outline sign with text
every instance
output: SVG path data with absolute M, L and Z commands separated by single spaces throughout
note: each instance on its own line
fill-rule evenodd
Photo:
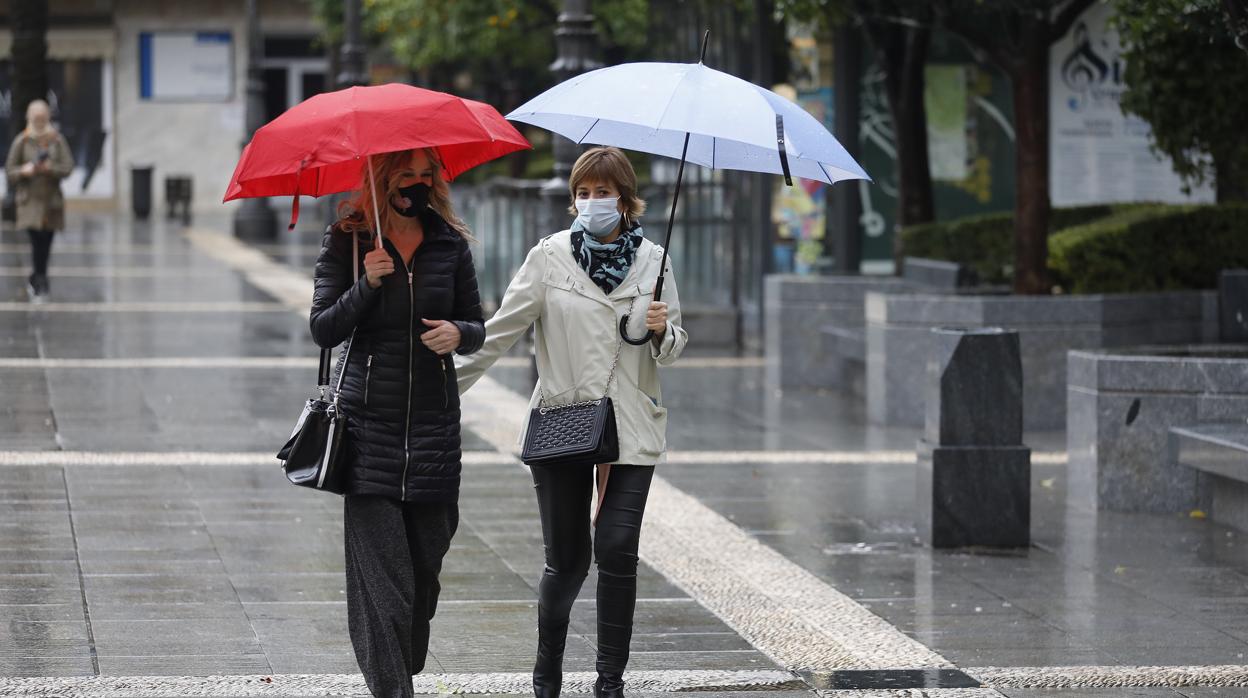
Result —
M 1052 204 L 1058 206 L 1139 201 L 1180 203 L 1214 201 L 1214 192 L 1210 186 L 1196 187 L 1187 195 L 1169 160 L 1158 156 L 1149 147 L 1150 126 L 1136 116 L 1123 114 L 1118 104 L 1125 89 L 1123 81 L 1124 66 L 1118 34 L 1109 23 L 1112 6 L 1096 2 L 1080 17 L 1070 32 L 1050 49 L 1050 180 Z
M 233 42 L 229 32 L 144 32 L 139 34 L 140 66 L 140 97 L 145 100 L 188 101 L 227 101 L 233 97 Z

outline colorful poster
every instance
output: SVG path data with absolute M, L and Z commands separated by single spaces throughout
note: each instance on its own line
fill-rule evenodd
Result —
M 1211 202 L 1216 196 L 1211 186 L 1194 187 L 1190 195 L 1184 194 L 1180 178 L 1174 173 L 1170 161 L 1156 156 L 1149 147 L 1150 127 L 1139 118 L 1122 114 L 1119 104 L 1124 89 L 1123 78 L 1124 66 L 1118 34 L 1109 23 L 1113 7 L 1099 2 L 1091 6 L 1075 24 L 1071 31 L 1050 49 L 1050 174 L 1051 200 L 1055 206 L 1138 201 L 1173 202 Z

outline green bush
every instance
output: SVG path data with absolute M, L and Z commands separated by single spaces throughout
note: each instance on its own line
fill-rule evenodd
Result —
M 1013 212 L 997 212 L 971 216 L 944 222 L 908 226 L 901 231 L 906 256 L 922 257 L 956 262 L 974 268 L 982 284 L 1008 284 L 1012 281 L 1014 258 Z M 1107 217 L 1118 211 L 1139 207 L 1133 204 L 1121 205 L 1095 205 L 1053 209 L 1050 218 L 1050 230 L 1055 231 Z
M 1049 265 L 1054 281 L 1068 293 L 1105 293 L 1214 288 L 1220 269 L 1248 266 L 1248 204 L 1213 206 L 1137 206 L 1097 221 L 1061 231 L 1049 237 Z

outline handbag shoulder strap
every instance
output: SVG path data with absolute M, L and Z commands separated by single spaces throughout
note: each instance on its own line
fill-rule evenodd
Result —
M 335 403 L 343 381 L 345 364 L 349 356 L 357 329 L 353 328 L 350 338 L 345 342 L 336 367 L 336 378 L 334 382 L 334 397 Z M 358 236 L 356 231 L 352 231 L 353 271 L 354 282 L 358 284 L 359 276 L 359 257 Z M 321 349 L 321 366 L 327 368 L 332 349 Z M 329 378 L 322 367 L 322 373 L 319 377 L 323 382 L 319 385 L 324 388 L 328 387 Z
M 604 398 L 609 391 L 610 385 L 614 377 L 618 364 L 623 344 L 622 337 L 617 344 L 617 348 L 610 368 L 608 377 L 604 389 Z M 544 407 L 546 398 L 540 382 L 540 377 L 538 382 L 539 400 L 539 405 Z

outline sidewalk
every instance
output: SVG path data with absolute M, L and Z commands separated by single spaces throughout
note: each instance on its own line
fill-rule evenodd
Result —
M 321 236 L 313 230 L 258 249 L 272 260 L 248 268 L 191 243 L 180 228 L 78 218 L 54 249 L 51 303 L 34 307 L 25 302 L 25 241 L 9 232 L 0 237 L 0 381 L 11 395 L 0 418 L 0 694 L 197 695 L 334 695 L 362 690 L 345 630 L 340 500 L 288 486 L 272 458 L 315 379 L 315 354 L 297 301 L 261 290 L 271 280 L 308 278 Z M 695 339 L 687 358 L 663 374 L 673 460 L 661 468 L 647 516 L 630 687 L 638 694 L 689 689 L 712 693 L 878 695 L 916 695 L 925 682 L 901 670 L 931 670 L 926 681 L 997 688 L 928 688 L 926 695 L 1248 695 L 1248 653 L 1248 554 L 1238 535 L 1207 520 L 1098 513 L 1067 505 L 1061 434 L 1033 434 L 1033 549 L 1015 556 L 935 552 L 914 546 L 913 432 L 867 428 L 861 407 L 831 393 L 777 392 L 765 384 L 760 360 L 699 357 Z M 531 386 L 528 361 L 517 352 L 465 397 L 466 449 L 461 528 L 447 556 L 427 672 L 416 683 L 424 692 L 524 693 L 535 640 L 535 586 L 541 570 L 541 537 L 528 474 L 510 455 L 506 436 L 524 415 L 513 407 Z M 566 670 L 591 671 L 594 640 L 592 571 L 574 613 Z M 570 688 L 585 688 L 588 675 L 575 674 Z

